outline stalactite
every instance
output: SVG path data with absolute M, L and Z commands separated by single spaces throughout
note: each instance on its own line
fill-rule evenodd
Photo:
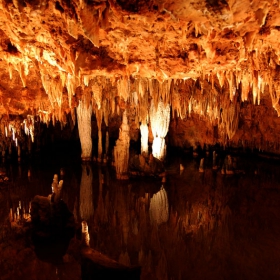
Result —
M 159 80 L 154 79 L 150 79 L 149 82 L 149 88 L 150 96 L 153 98 L 154 102 L 154 106 L 157 107 L 159 99 L 160 89 L 160 85 L 158 81 Z
M 230 100 L 232 101 L 234 97 L 236 89 L 235 86 L 234 79 L 234 75 L 232 71 L 227 71 L 226 75 L 228 82 L 229 86 Z
M 66 89 L 67 87 L 68 97 L 69 107 L 72 108 L 72 96 L 76 95 L 75 94 L 76 87 L 78 86 L 77 77 L 76 79 L 75 75 L 72 75 L 68 73 L 65 83 Z
M 152 99 L 150 110 L 150 115 L 151 127 L 154 138 L 153 143 L 152 149 L 153 151 L 153 156 L 161 160 L 164 159 L 165 155 L 166 148 L 165 141 L 165 137 L 168 131 L 170 119 L 170 106 L 169 104 L 163 105 L 165 104 L 161 101 L 159 102 L 157 108 L 156 108 L 153 100 Z
M 130 93 L 130 81 L 128 77 L 123 77 L 117 81 L 118 96 L 122 97 L 125 102 L 129 99 Z
M 221 89 L 224 85 L 225 77 L 225 75 L 224 71 L 221 71 L 217 73 L 217 75 Z
M 167 79 L 169 80 L 166 80 L 162 83 L 161 88 L 161 99 L 166 105 L 166 103 L 170 103 L 170 91 L 171 79 Z
M 250 82 L 251 78 L 248 72 L 243 71 L 242 78 L 242 82 L 241 80 L 242 86 L 242 93 L 241 98 L 242 102 L 247 101 L 248 99 L 250 88 Z
M 122 124 L 119 130 L 119 137 L 114 148 L 114 158 L 116 170 L 116 175 L 118 179 L 128 179 L 127 173 L 128 171 L 129 151 L 130 137 L 129 132 L 129 128 L 126 111 L 124 111 L 123 116 Z
M 99 109 L 95 111 L 96 118 L 97 122 L 98 132 L 98 157 L 97 159 L 100 163 L 102 160 L 102 155 L 103 151 L 102 144 L 102 120 L 103 114 L 102 109 Z
M 253 103 L 255 106 L 259 95 L 258 77 L 258 73 L 257 71 L 253 71 L 253 73 L 252 77 L 253 75 L 252 79 L 253 77 L 252 84 L 253 99 Z
M 141 137 L 141 154 L 145 154 L 148 155 L 148 133 L 149 133 L 147 124 L 145 123 L 141 123 L 140 127 Z
M 30 135 L 32 142 L 34 142 L 34 116 L 30 115 L 27 115 L 27 118 L 23 121 L 24 129 L 26 135 Z
M 240 106 L 238 102 L 231 102 L 228 107 L 223 108 L 222 118 L 223 126 L 224 127 L 229 139 L 231 139 L 234 135 L 238 128 Z
M 10 80 L 12 80 L 13 76 L 13 69 L 11 63 L 8 63 L 8 67 Z
M 100 79 L 96 78 L 93 81 L 92 85 L 93 97 L 97 105 L 99 111 L 100 108 L 101 110 L 102 98 L 102 93 L 103 89 Z
M 82 160 L 86 161 L 91 160 L 92 152 L 92 148 L 91 127 L 92 106 L 86 104 L 85 100 L 80 100 L 77 108 L 77 112 L 78 126 L 79 134 L 81 145 L 82 152 L 81 155 Z
M 82 221 L 82 243 L 85 245 L 89 247 L 90 245 L 90 236 L 88 230 L 88 226 L 86 221 Z
M 63 88 L 60 76 L 57 76 L 53 78 L 48 74 L 46 74 L 43 72 L 41 72 L 41 77 L 42 83 L 46 92 L 48 95 L 49 100 L 51 104 L 52 110 L 56 113 L 58 113 L 58 120 L 61 121 L 61 114 L 62 98 Z

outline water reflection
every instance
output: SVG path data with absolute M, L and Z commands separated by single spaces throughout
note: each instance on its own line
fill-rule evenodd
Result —
M 162 186 L 160 190 L 160 191 L 153 195 L 153 196 L 150 201 L 150 210 L 149 208 L 151 222 L 156 224 L 159 225 L 168 221 L 169 215 L 169 209 L 167 193 L 163 186 Z
M 91 217 L 92 217 L 94 213 L 93 196 L 93 188 L 92 190 L 93 176 L 92 169 L 91 165 L 85 163 L 81 165 L 82 172 L 81 176 L 80 189 L 80 200 L 79 204 L 80 216 L 82 220 L 84 220 L 89 221 Z
M 89 229 L 91 247 L 126 265 L 142 265 L 141 279 L 277 279 L 279 275 L 278 265 L 276 260 L 280 258 L 280 245 L 278 238 L 280 231 L 279 219 L 280 193 L 280 183 L 277 175 L 278 167 L 265 164 L 247 168 L 244 173 L 235 175 L 224 175 L 208 167 L 206 158 L 204 173 L 199 173 L 199 162 L 193 161 L 180 163 L 175 162 L 170 170 L 164 188 L 160 181 L 149 179 L 130 180 L 126 182 L 116 180 L 114 172 L 107 166 L 85 165 L 75 167 L 79 172 L 66 168 L 64 187 L 62 197 L 75 214 L 77 221 L 87 220 Z M 14 179 L 14 187 L 9 193 L 17 208 L 19 200 L 28 202 L 35 194 L 45 195 L 50 192 L 50 184 L 42 183 L 42 179 L 47 177 L 49 182 L 56 170 L 31 170 L 32 178 L 28 180 L 27 169 L 22 168 L 20 180 Z

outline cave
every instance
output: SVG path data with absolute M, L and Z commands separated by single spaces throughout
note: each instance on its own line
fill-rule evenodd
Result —
M 280 181 L 278 176 L 280 163 L 280 33 L 280 6 L 278 1 L 226 0 L 182 1 L 160 0 L 62 0 L 54 1 L 0 0 L 0 252 L 0 279 L 111 279 L 119 274 L 120 279 L 279 279 L 280 235 Z

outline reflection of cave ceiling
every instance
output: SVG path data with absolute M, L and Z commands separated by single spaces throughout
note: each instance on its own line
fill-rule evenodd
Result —
M 183 118 L 191 112 L 207 116 L 213 124 L 216 120 L 231 138 L 237 125 L 233 120 L 239 114 L 239 102 L 252 98 L 254 103 L 259 103 L 263 96 L 269 96 L 276 111 L 280 114 L 278 77 L 280 53 L 278 36 L 280 31 L 279 1 L 228 1 L 224 0 L 190 1 L 153 0 L 149 1 L 122 0 L 76 1 L 62 0 L 58 1 L 0 0 L 0 34 L 1 38 L 0 53 L 0 114 L 36 114 L 45 122 L 52 118 L 63 121 L 64 114 L 77 106 L 77 102 L 83 95 L 93 102 L 94 108 L 103 110 L 109 113 L 114 111 L 115 105 L 131 104 L 136 107 L 141 122 L 146 118 L 146 108 L 151 98 L 171 103 L 173 112 Z M 223 120 L 219 120 L 221 109 L 224 111 Z

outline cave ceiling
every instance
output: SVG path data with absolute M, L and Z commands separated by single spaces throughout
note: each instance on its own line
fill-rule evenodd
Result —
M 252 97 L 253 103 L 259 103 L 262 97 L 267 95 L 271 99 L 273 107 L 280 113 L 278 79 L 280 52 L 279 42 L 280 26 L 280 14 L 279 1 L 250 1 L 202 0 L 184 1 L 158 0 L 150 1 L 123 0 L 77 1 L 63 0 L 57 1 L 37 0 L 0 0 L 0 114 L 5 115 L 37 115 L 46 122 L 53 118 L 63 122 L 63 116 L 75 108 L 83 95 L 98 109 L 107 108 L 110 112 L 117 103 L 121 107 L 124 103 L 147 104 L 139 101 L 146 94 L 155 99 L 161 98 L 170 103 L 179 116 L 183 117 L 191 110 L 206 114 L 211 120 L 218 117 L 219 106 L 231 107 L 234 100 L 245 101 Z M 140 121 L 143 108 L 138 108 Z M 145 117 L 143 112 L 142 121 Z

